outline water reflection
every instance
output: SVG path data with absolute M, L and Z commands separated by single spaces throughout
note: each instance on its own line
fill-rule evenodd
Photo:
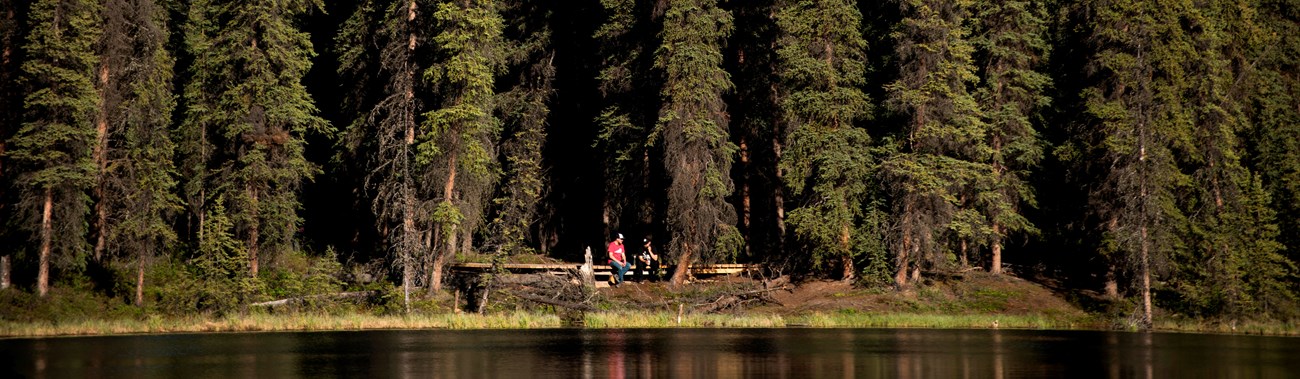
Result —
M 436 330 L 298 333 L 263 333 L 0 340 L 0 377 L 237 377 L 246 378 L 379 376 L 413 378 L 510 377 L 620 378 L 773 377 L 859 378 L 864 377 L 914 378 L 925 377 L 980 378 L 1060 377 L 1284 377 L 1300 371 L 1300 338 L 1134 333 L 979 330 L 798 329 L 786 329 L 657 329 L 601 330 L 571 329 L 516 331 L 456 331 Z

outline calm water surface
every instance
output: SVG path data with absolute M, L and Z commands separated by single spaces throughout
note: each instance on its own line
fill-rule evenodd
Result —
M 528 377 L 594 378 L 792 377 L 827 378 L 1012 377 L 1157 378 L 1224 377 L 1271 378 L 1300 377 L 1300 338 L 1181 334 L 1074 331 L 865 329 L 658 329 L 590 330 L 585 329 L 462 331 L 438 330 L 157 335 L 0 340 L 0 377 L 63 378 L 127 377 L 240 378 L 323 377 L 515 378 Z

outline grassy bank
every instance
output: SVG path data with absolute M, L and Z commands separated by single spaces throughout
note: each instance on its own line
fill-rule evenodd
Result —
M 0 322 L 0 337 L 29 337 L 163 333 L 372 330 L 397 329 L 533 329 L 572 326 L 555 314 L 523 312 L 501 314 L 422 314 L 383 316 L 357 313 L 351 314 L 298 313 L 294 314 L 256 314 L 216 318 L 202 317 L 90 320 L 59 322 Z M 1055 317 L 1046 315 L 1006 315 L 984 314 L 961 315 L 925 314 L 871 314 L 838 312 L 785 316 L 770 314 L 679 314 L 672 312 L 594 312 L 582 316 L 581 323 L 588 328 L 645 328 L 704 327 L 749 328 L 810 327 L 980 329 L 1105 330 L 1110 323 L 1090 318 Z M 1191 321 L 1164 321 L 1155 326 L 1158 331 L 1223 333 L 1267 335 L 1300 336 L 1300 329 L 1293 325 L 1258 323 L 1227 324 Z
M 289 331 L 365 330 L 396 329 L 522 329 L 560 327 L 562 323 L 559 317 L 551 314 L 519 313 L 492 315 L 462 314 L 417 314 L 397 316 L 383 316 L 357 313 L 347 314 L 300 313 L 296 314 L 254 314 L 214 318 L 199 317 L 95 320 L 85 320 L 62 322 L 0 322 L 0 337 L 21 337 L 158 333 Z

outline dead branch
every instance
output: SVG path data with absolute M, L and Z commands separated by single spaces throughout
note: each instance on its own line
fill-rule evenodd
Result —
M 300 304 L 310 300 L 332 299 L 333 300 L 349 298 L 365 298 L 373 295 L 378 291 L 359 291 L 357 292 L 345 292 L 329 294 L 320 294 L 289 298 L 250 304 L 253 307 L 275 307 L 292 304 Z

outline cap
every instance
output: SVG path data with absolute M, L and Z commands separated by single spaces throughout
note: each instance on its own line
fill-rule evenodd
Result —
M 617 233 L 617 239 L 624 239 L 623 235 L 621 233 Z

